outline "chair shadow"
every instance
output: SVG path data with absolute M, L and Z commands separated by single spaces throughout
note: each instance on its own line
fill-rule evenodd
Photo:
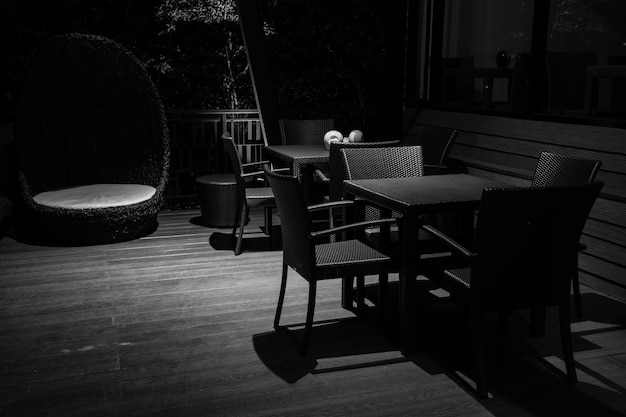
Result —
M 575 321 L 590 321 L 621 326 L 626 326 L 626 304 L 624 303 L 597 293 L 581 293 L 581 298 L 583 309 L 583 318 L 576 318 Z
M 138 239 L 137 235 L 124 238 L 118 238 L 113 242 L 109 241 L 79 242 L 66 242 L 61 240 L 57 240 L 52 236 L 47 236 L 43 234 L 27 221 L 21 217 L 13 219 L 5 226 L 4 235 L 20 243 L 33 246 L 54 247 L 79 247 L 105 245 L 113 243 L 117 243 L 126 242 Z M 147 236 L 157 231 L 159 225 L 158 221 L 154 221 L 144 232 L 141 236 Z
M 278 251 L 282 250 L 282 243 L 279 226 L 274 226 L 272 229 L 272 237 L 264 233 L 263 227 L 259 232 L 250 233 L 244 230 L 243 241 L 243 252 L 257 252 Z M 231 232 L 223 232 L 217 231 L 212 233 L 209 239 L 209 243 L 214 250 L 233 251 L 235 247 L 235 240 L 233 237 Z M 262 232 L 264 236 L 256 236 Z
M 579 381 L 575 386 L 569 384 L 565 373 L 558 326 L 558 314 L 555 310 L 548 312 L 545 336 L 537 337 L 530 336 L 530 318 L 528 312 L 515 313 L 511 315 L 506 335 L 497 335 L 497 315 L 487 316 L 483 322 L 483 338 L 485 350 L 486 369 L 490 399 L 481 403 L 495 415 L 510 415 L 510 403 L 527 410 L 529 416 L 582 415 L 622 416 L 626 405 L 626 388 L 577 361 Z M 419 313 L 425 315 L 417 324 L 420 344 L 418 358 L 425 354 L 441 366 L 445 374 L 471 395 L 475 397 L 474 371 L 469 342 L 469 329 L 464 311 L 450 302 L 441 300 L 422 304 Z M 596 332 L 611 331 L 623 328 L 626 317 L 626 304 L 595 294 L 585 294 L 583 301 L 586 313 L 583 319 L 616 325 Z M 591 332 L 572 332 L 574 353 L 604 349 L 585 337 Z M 413 362 L 430 373 L 438 369 L 425 369 L 423 360 Z M 620 404 L 620 411 L 611 408 L 608 404 Z M 577 321 L 572 314 L 572 324 Z M 586 382 L 591 378 L 595 383 Z
M 302 340 L 304 323 L 300 323 L 281 326 L 274 331 L 253 335 L 253 345 L 257 354 L 266 367 L 283 380 L 289 383 L 295 383 L 308 374 L 317 374 L 369 367 L 382 366 L 392 363 L 409 361 L 396 351 L 395 347 L 378 334 L 367 322 L 356 317 L 333 320 L 319 321 L 314 322 L 314 327 L 307 357 L 301 356 L 298 349 Z M 331 358 L 343 358 L 336 361 Z
M 364 367 L 370 367 L 375 371 L 376 366 L 409 361 L 429 375 L 445 375 L 469 394 L 476 398 L 473 366 L 469 341 L 469 330 L 465 312 L 445 297 L 433 294 L 434 286 L 427 281 L 418 284 L 418 305 L 416 329 L 417 351 L 409 356 L 403 356 L 397 349 L 397 329 L 392 326 L 385 334 L 370 323 L 375 311 L 367 311 L 357 317 L 315 324 L 308 357 L 300 357 L 298 350 L 303 331 L 291 326 L 253 336 L 253 344 L 257 354 L 268 369 L 288 383 L 295 383 L 306 375 Z M 529 336 L 529 317 L 524 314 L 512 314 L 506 336 L 497 335 L 497 319 L 495 315 L 486 317 L 483 327 L 487 377 L 490 396 L 489 400 L 478 400 L 495 416 L 509 416 L 512 409 L 522 414 L 537 416 L 574 415 L 623 416 L 626 409 L 626 388 L 577 361 L 579 381 L 576 385 L 569 385 L 563 367 L 558 325 L 555 314 L 548 314 L 546 336 L 536 338 Z M 595 294 L 584 294 L 585 319 L 613 324 L 620 330 L 626 319 L 626 304 Z M 572 334 L 575 353 L 603 348 L 584 338 L 587 332 Z M 375 299 L 376 284 L 365 287 L 365 297 Z M 341 365 L 330 367 L 321 366 L 326 358 L 340 358 L 330 362 Z M 391 309 L 388 320 L 397 320 L 397 309 Z M 392 283 L 389 294 L 398 293 Z M 547 340 L 538 347 L 534 340 Z
M 243 239 L 243 252 L 261 252 L 282 250 L 282 246 L 280 226 L 273 226 L 271 233 L 272 235 L 271 239 L 262 226 L 260 229 L 252 228 L 245 228 Z M 224 251 L 234 251 L 235 245 L 235 241 L 232 235 L 232 226 L 228 226 L 218 227 L 205 225 L 202 216 L 197 216 L 190 219 L 189 222 L 194 225 L 219 230 L 212 233 L 209 239 L 209 243 L 213 249 Z M 257 236 L 262 233 L 264 236 Z M 250 220 L 248 219 L 247 225 Z

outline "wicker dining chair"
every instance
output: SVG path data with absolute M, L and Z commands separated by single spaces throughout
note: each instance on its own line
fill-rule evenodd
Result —
M 234 251 L 235 255 L 240 255 L 243 251 L 243 237 L 244 229 L 248 219 L 250 207 L 264 207 L 265 233 L 272 239 L 272 210 L 276 205 L 273 193 L 271 187 L 265 186 L 249 186 L 250 179 L 264 179 L 263 166 L 268 161 L 263 161 L 248 163 L 242 163 L 241 159 L 233 139 L 229 132 L 225 132 L 221 137 L 224 149 L 232 166 L 234 172 L 237 185 L 236 196 L 237 194 L 235 222 L 232 231 L 232 236 L 235 241 Z M 251 167 L 255 170 L 250 171 Z
M 417 145 L 422 146 L 425 175 L 443 174 L 449 170 L 448 161 L 448 156 L 459 132 L 457 130 L 436 126 L 418 125 L 415 134 L 402 141 L 404 145 Z
M 390 147 L 397 146 L 401 143 L 398 141 L 386 141 L 382 142 L 330 142 L 328 169 L 326 173 L 321 170 L 316 170 L 316 174 L 320 180 L 328 184 L 329 188 L 328 193 L 328 201 L 334 201 L 343 199 L 343 182 L 346 178 L 341 151 L 343 149 L 352 149 L 373 148 Z
M 357 275 L 370 275 L 383 273 L 389 269 L 391 260 L 388 255 L 357 239 L 347 239 L 329 242 L 331 236 L 336 236 L 374 226 L 393 223 L 395 219 L 380 219 L 376 221 L 356 223 L 319 231 L 313 231 L 312 213 L 319 210 L 328 210 L 329 206 L 347 207 L 356 205 L 354 201 L 337 201 L 308 206 L 297 178 L 272 172 L 266 166 L 265 173 L 274 193 L 281 223 L 283 254 L 282 276 L 279 297 L 274 322 L 274 328 L 278 328 L 285 295 L 288 269 L 292 268 L 309 283 L 308 302 L 304 335 L 300 349 L 302 355 L 307 356 L 314 316 L 317 282 L 321 280 L 340 278 L 349 279 Z
M 575 157 L 567 155 L 561 155 L 548 152 L 541 152 L 533 177 L 531 187 L 537 187 L 571 185 L 581 184 L 594 181 L 601 166 L 602 161 Z M 573 267 L 573 275 L 572 284 L 574 295 L 576 310 L 578 317 L 583 317 L 583 312 L 579 281 L 578 266 L 578 258 L 576 258 Z M 583 242 L 579 242 L 579 250 L 585 250 L 587 246 Z
M 334 119 L 280 119 L 280 126 L 283 144 L 316 144 L 323 145 L 323 140 L 325 133 L 334 128 Z
M 349 180 L 384 178 L 397 178 L 419 176 L 423 176 L 424 172 L 422 152 L 422 147 L 417 145 L 371 148 L 342 148 L 341 152 L 345 178 Z M 395 231 L 388 228 L 379 228 L 379 230 L 374 229 L 365 235 L 374 243 L 380 246 L 389 247 L 392 253 L 397 253 L 398 235 Z M 441 244 L 426 233 L 420 230 L 419 235 L 421 255 L 426 254 L 439 254 L 443 252 Z M 373 207 L 366 207 L 361 211 L 355 210 L 356 216 L 360 216 L 366 220 L 371 220 L 381 217 L 388 217 L 397 218 L 399 214 Z M 386 314 L 386 306 L 388 278 L 384 273 L 379 279 L 378 294 L 378 309 L 382 321 Z M 363 277 L 358 276 L 357 281 L 357 303 L 361 306 L 363 302 L 362 295 L 358 293 L 358 289 L 364 286 L 362 282 Z
M 600 181 L 571 187 L 516 188 L 508 189 L 486 189 L 483 193 L 477 219 L 474 244 L 471 250 L 464 247 L 430 226 L 425 225 L 424 229 L 438 237 L 468 261 L 470 267 L 459 269 L 446 269 L 440 274 L 430 274 L 429 278 L 449 292 L 453 300 L 466 307 L 469 324 L 477 393 L 480 398 L 487 398 L 486 374 L 481 336 L 481 316 L 486 313 L 500 313 L 514 310 L 552 306 L 558 306 L 561 341 L 568 379 L 573 384 L 577 380 L 572 347 L 570 323 L 570 300 L 571 262 L 577 255 L 579 239 L 590 211 L 603 185 Z
M 335 128 L 335 123 L 334 119 L 324 118 L 318 119 L 279 119 L 283 145 L 316 145 L 323 146 L 323 141 L 325 133 Z M 304 180 L 309 182 L 311 188 L 309 197 L 315 201 L 319 201 L 323 199 L 327 186 L 317 180 L 314 170 L 318 169 L 324 171 L 328 169 L 328 163 L 317 163 L 308 167 L 312 169 L 304 169 L 302 173 L 309 176 Z M 275 167 L 284 168 L 280 164 Z

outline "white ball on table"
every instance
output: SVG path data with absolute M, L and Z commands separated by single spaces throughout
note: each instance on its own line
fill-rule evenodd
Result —
M 330 149 L 330 143 L 334 141 L 341 142 L 343 141 L 343 134 L 337 130 L 331 130 L 327 132 L 326 132 L 324 136 L 324 145 L 326 150 Z
M 358 143 L 363 141 L 363 132 L 359 130 L 352 130 L 349 135 L 349 142 L 354 143 Z

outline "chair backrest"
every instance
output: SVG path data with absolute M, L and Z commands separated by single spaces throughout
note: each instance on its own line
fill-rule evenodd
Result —
M 31 59 L 22 87 L 15 129 L 16 139 L 20 152 L 21 181 L 25 194 L 32 196 L 41 192 L 71 186 L 105 183 L 132 183 L 150 185 L 157 188 L 157 194 L 162 195 L 167 182 L 169 161 L 169 136 L 166 117 L 158 92 L 141 63 L 129 50 L 111 39 L 93 35 L 71 33 L 52 37 L 43 42 Z
M 341 149 L 352 149 L 373 148 L 397 146 L 401 143 L 398 141 L 387 141 L 385 142 L 361 142 L 357 143 L 343 142 L 331 142 L 329 154 L 329 175 L 330 179 L 329 188 L 329 197 L 331 201 L 341 200 L 343 196 L 343 182 L 346 178 L 341 151 Z
M 358 148 L 354 149 L 348 148 L 341 150 L 345 175 L 346 179 L 396 178 L 418 176 L 422 176 L 424 172 L 423 164 L 422 147 L 418 145 L 413 145 L 409 146 L 399 146 L 379 148 Z
M 299 182 L 299 178 L 278 174 L 265 167 L 265 174 L 274 194 L 278 212 L 280 216 L 283 253 L 283 261 L 294 269 L 305 278 L 311 277 L 315 263 L 315 250 L 313 242 L 309 237 L 311 229 L 311 219 L 308 212 L 306 201 Z
M 410 145 L 418 145 L 422 146 L 424 165 L 445 166 L 449 153 L 458 134 L 457 130 L 435 126 L 418 125 L 416 134 L 404 141 L 403 144 Z
M 243 178 L 244 171 L 240 156 L 238 152 L 234 141 L 229 132 L 224 132 L 221 137 L 223 148 L 231 164 L 237 185 L 237 205 L 240 206 L 244 202 L 246 193 L 245 190 L 246 185 L 244 177 Z
M 537 306 L 559 305 L 569 300 L 572 272 L 571 267 L 578 253 L 578 242 L 591 209 L 603 185 L 600 181 L 575 186 L 498 189 L 486 189 L 483 193 L 476 224 L 471 283 L 471 295 L 480 305 L 482 310 L 516 309 Z
M 283 144 L 323 144 L 323 139 L 326 132 L 334 128 L 334 119 L 280 119 L 280 125 Z
M 532 182 L 532 187 L 575 185 L 594 181 L 601 165 L 601 161 L 574 157 L 566 155 L 562 155 L 546 152 L 542 152 L 539 158 L 534 174 Z

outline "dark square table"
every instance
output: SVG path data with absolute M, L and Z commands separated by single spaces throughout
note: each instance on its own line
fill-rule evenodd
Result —
M 351 180 L 345 181 L 344 188 L 347 197 L 352 196 L 367 200 L 386 209 L 400 213 L 399 224 L 399 237 L 400 263 L 399 270 L 400 298 L 399 307 L 400 349 L 405 354 L 413 354 L 415 347 L 415 320 L 416 278 L 420 271 L 418 229 L 419 231 L 421 215 L 453 210 L 477 209 L 479 205 L 483 189 L 511 186 L 492 180 L 464 174 L 449 174 L 402 178 Z
M 299 178 L 303 188 L 305 196 L 309 199 L 313 178 L 313 171 L 316 167 L 328 164 L 329 160 L 329 150 L 325 149 L 323 142 L 318 145 L 303 144 L 281 145 L 273 145 L 264 147 L 264 154 L 267 159 L 275 163 L 286 163 L 290 168 L 293 175 Z

